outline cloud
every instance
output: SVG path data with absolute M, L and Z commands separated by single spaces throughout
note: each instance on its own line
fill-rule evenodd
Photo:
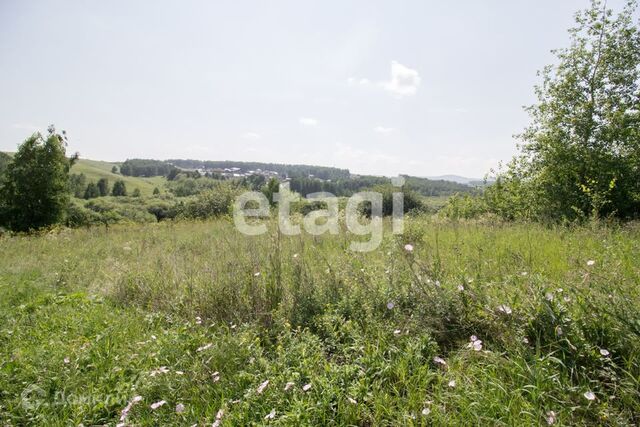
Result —
M 373 130 L 377 133 L 386 134 L 393 132 L 396 129 L 391 127 L 376 126 Z
M 303 117 L 299 119 L 299 123 L 304 126 L 316 126 L 319 124 L 318 123 L 317 119 L 313 118 L 309 118 Z
M 391 61 L 390 80 L 386 82 L 382 82 L 381 85 L 386 91 L 397 97 L 411 96 L 415 94 L 421 83 L 421 78 L 417 70 L 412 69 L 395 61 Z
M 253 132 L 247 132 L 242 135 L 242 138 L 252 140 L 256 140 L 261 138 L 261 135 L 257 133 Z

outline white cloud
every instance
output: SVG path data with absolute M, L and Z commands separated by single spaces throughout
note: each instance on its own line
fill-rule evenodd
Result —
M 377 133 L 386 134 L 393 132 L 396 129 L 391 127 L 376 126 L 373 130 Z
M 247 132 L 242 135 L 242 138 L 252 140 L 256 140 L 261 138 L 261 135 L 257 133 L 253 132 Z
M 316 126 L 319 124 L 318 123 L 317 119 L 313 118 L 309 118 L 303 117 L 299 119 L 299 123 L 304 126 Z
M 386 82 L 382 82 L 381 84 L 383 88 L 392 94 L 397 97 L 410 96 L 415 95 L 419 86 L 420 86 L 421 80 L 418 71 L 401 64 L 396 61 L 391 61 L 390 80 Z

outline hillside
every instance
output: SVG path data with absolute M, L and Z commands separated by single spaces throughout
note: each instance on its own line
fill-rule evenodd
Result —
M 151 195 L 155 187 L 162 188 L 166 180 L 162 177 L 139 177 L 125 176 L 111 173 L 113 166 L 120 166 L 121 163 L 116 163 L 83 159 L 81 159 L 71 168 L 71 173 L 79 174 L 82 173 L 86 176 L 88 182 L 92 181 L 96 182 L 102 178 L 108 179 L 111 184 L 119 179 L 124 181 L 129 192 L 138 188 L 143 195 Z

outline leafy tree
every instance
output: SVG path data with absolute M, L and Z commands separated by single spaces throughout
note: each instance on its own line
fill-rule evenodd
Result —
M 262 189 L 262 193 L 266 196 L 271 206 L 275 206 L 277 203 L 273 198 L 274 194 L 279 192 L 279 181 L 275 178 L 271 178 L 267 183 Z
M 125 196 L 127 195 L 127 191 L 125 182 L 122 180 L 116 180 L 113 186 L 112 191 L 112 196 Z
M 141 197 L 141 192 L 139 188 L 137 188 L 133 191 L 132 196 L 133 197 Z
M 77 158 L 77 154 L 70 158 L 66 158 L 67 137 L 64 131 L 60 134 L 56 133 L 55 128 L 50 126 L 46 137 L 37 133 L 26 139 L 8 165 L 0 186 L 0 222 L 12 229 L 18 231 L 26 231 L 49 226 L 63 221 L 70 198 L 69 191 L 69 170 Z
M 70 174 L 69 181 L 69 188 L 71 193 L 74 197 L 79 198 L 83 198 L 86 188 L 86 176 L 82 173 L 80 174 Z
M 116 174 L 118 174 L 118 167 L 114 165 L 111 170 L 111 173 Z
M 156 196 L 160 194 L 160 191 L 158 187 L 155 187 L 153 191 L 153 195 Z
M 94 182 L 90 182 L 87 186 L 84 194 L 84 198 L 86 199 L 90 199 L 100 197 L 100 191 L 98 186 Z
M 108 179 L 104 178 L 101 178 L 97 183 L 97 187 L 99 191 L 99 195 L 102 197 L 108 196 L 109 194 L 109 186 Z
M 575 15 L 577 26 L 570 30 L 571 46 L 557 51 L 558 65 L 546 67 L 542 72 L 543 82 L 536 89 L 538 104 L 528 108 L 532 122 L 522 135 L 521 154 L 510 163 L 506 172 L 501 175 L 498 184 L 487 191 L 487 200 L 491 209 L 515 217 L 522 216 L 546 219 L 580 219 L 591 215 L 597 217 L 613 215 L 623 218 L 638 216 L 640 212 L 640 35 L 637 24 L 633 24 L 633 14 L 637 6 L 636 1 L 630 1 L 617 17 L 598 0 L 593 0 L 590 8 Z
M 11 156 L 9 154 L 2 152 L 0 152 L 0 177 L 6 169 L 11 160 Z

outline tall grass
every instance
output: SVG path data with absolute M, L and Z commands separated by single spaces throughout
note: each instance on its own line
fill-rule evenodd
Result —
M 491 424 L 495 425 L 582 424 L 636 425 L 640 420 L 639 378 L 640 230 L 637 225 L 551 228 L 533 224 L 440 220 L 434 217 L 411 218 L 402 237 L 387 235 L 378 251 L 360 254 L 347 250 L 353 235 L 282 237 L 272 223 L 268 235 L 246 238 L 227 220 L 166 223 L 63 231 L 55 234 L 6 238 L 0 241 L 0 321 L 0 424 L 116 424 L 126 403 L 139 394 L 144 400 L 134 405 L 124 421 L 132 425 L 184 425 L 213 423 L 222 408 L 222 425 L 279 423 L 285 425 L 430 425 Z M 482 350 L 469 349 L 471 335 L 482 341 Z M 153 411 L 149 405 L 162 399 L 169 403 Z M 261 394 L 256 391 L 266 379 L 270 382 Z M 177 403 L 185 405 L 185 412 L 175 413 Z M 169 373 L 156 372 L 164 365 Z M 274 409 L 273 419 L 264 419 Z

